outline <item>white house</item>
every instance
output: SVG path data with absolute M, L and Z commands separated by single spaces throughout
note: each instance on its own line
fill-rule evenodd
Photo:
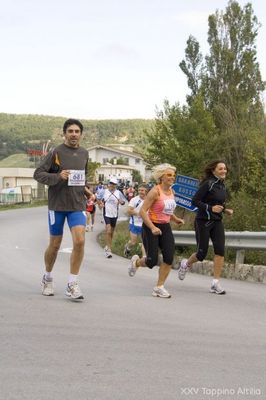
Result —
M 34 179 L 33 176 L 35 169 L 33 168 L 0 168 L 0 190 L 5 189 L 26 186 L 34 188 L 37 188 L 37 183 Z
M 115 145 L 107 146 L 96 145 L 88 149 L 90 162 L 99 162 L 100 166 L 96 171 L 95 181 L 108 181 L 109 178 L 115 176 L 123 182 L 127 182 L 132 183 L 132 177 L 133 171 L 138 171 L 142 177 L 142 181 L 150 182 L 150 170 L 147 164 L 141 155 L 133 151 L 133 145 L 127 145 L 116 145 L 117 147 L 113 147 Z M 34 191 L 39 192 L 40 189 L 36 180 L 34 180 L 33 176 L 35 169 L 33 168 L 21 168 L 0 168 L 0 193 L 8 193 L 11 189 L 17 193 L 24 193 L 28 195 Z
M 141 176 L 143 181 L 146 181 L 146 172 L 147 164 L 141 155 L 132 151 L 124 150 L 124 148 L 101 146 L 103 145 L 97 145 L 88 149 L 89 155 L 89 160 L 93 162 L 97 162 L 102 165 L 98 168 L 97 168 L 95 177 L 96 181 L 107 181 L 110 177 L 115 176 L 119 179 L 124 182 L 128 181 L 132 184 L 132 174 L 134 170 L 139 172 Z
M 28 202 L 31 200 L 33 190 L 37 188 L 37 182 L 33 178 L 33 174 L 36 169 L 30 168 L 0 168 L 0 202 L 3 203 Z

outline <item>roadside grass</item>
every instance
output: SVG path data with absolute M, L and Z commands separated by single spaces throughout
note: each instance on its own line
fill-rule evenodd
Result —
M 34 200 L 30 203 L 26 203 L 8 204 L 0 204 L 0 211 L 4 211 L 16 209 L 26 208 L 30 208 L 48 205 L 47 200 Z

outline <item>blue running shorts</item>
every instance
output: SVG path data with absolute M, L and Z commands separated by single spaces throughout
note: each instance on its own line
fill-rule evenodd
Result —
M 48 220 L 50 235 L 56 236 L 60 236 L 63 234 L 63 230 L 65 221 L 66 218 L 70 229 L 76 226 L 81 225 L 86 226 L 86 212 L 84 211 L 69 211 L 71 212 L 63 211 L 56 211 L 48 210 Z
M 133 234 L 137 235 L 141 235 L 142 231 L 142 226 L 136 226 L 132 224 L 129 224 L 129 231 Z

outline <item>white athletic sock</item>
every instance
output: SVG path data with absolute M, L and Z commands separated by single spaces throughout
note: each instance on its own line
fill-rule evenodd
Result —
M 69 276 L 68 283 L 71 283 L 79 281 L 78 280 L 78 275 L 70 274 Z
M 52 273 L 50 272 L 45 271 L 45 279 L 48 280 L 52 279 Z
M 220 281 L 217 279 L 213 279 L 212 284 L 215 285 Z

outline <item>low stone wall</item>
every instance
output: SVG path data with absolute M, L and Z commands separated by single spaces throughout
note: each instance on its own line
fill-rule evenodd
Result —
M 222 277 L 226 278 L 252 282 L 258 282 L 266 284 L 266 266 L 261 266 L 242 264 L 235 265 L 233 264 L 225 264 L 224 269 L 223 267 Z M 192 265 L 191 272 L 193 272 L 205 275 L 212 276 L 213 272 L 213 261 L 204 261 L 202 262 L 197 262 Z

